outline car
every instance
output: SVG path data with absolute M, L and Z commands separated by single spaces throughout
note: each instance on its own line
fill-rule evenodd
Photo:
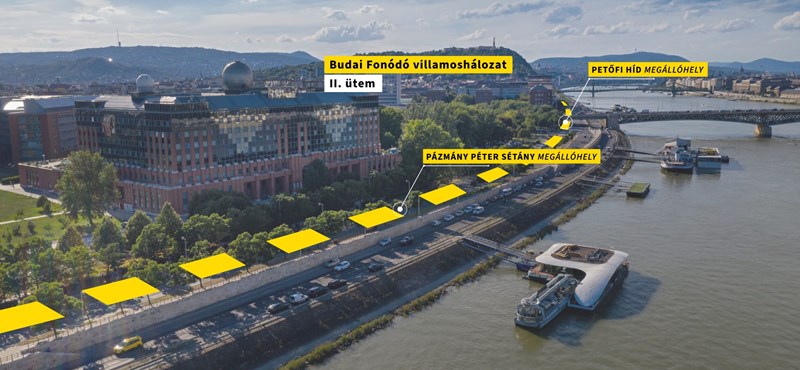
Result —
M 142 346 L 143 344 L 142 338 L 139 336 L 135 336 L 123 339 L 121 342 L 114 346 L 113 350 L 115 354 L 121 354 L 134 349 Z
M 340 272 L 345 270 L 349 268 L 351 266 L 350 262 L 346 261 L 342 261 L 334 267 L 334 269 L 336 272 Z
M 470 205 L 466 207 L 462 210 L 466 213 L 471 213 L 474 208 L 472 205 Z
M 536 182 L 535 186 L 538 187 L 544 186 L 543 185 L 543 183 L 541 182 Z
M 414 243 L 415 239 L 413 236 L 406 236 L 402 238 L 401 238 L 400 242 L 399 242 L 401 246 L 405 246 L 410 245 Z
M 381 239 L 379 243 L 382 246 L 387 246 L 391 244 L 392 243 L 392 239 L 390 237 L 386 237 L 388 238 Z
M 440 225 L 441 225 L 441 221 L 437 220 L 435 220 L 430 223 L 430 224 L 432 227 L 436 227 Z
M 325 266 L 330 268 L 336 266 L 341 261 L 337 258 L 329 260 L 325 264 Z
M 381 263 L 373 262 L 368 266 L 368 270 L 371 272 L 376 272 L 384 269 L 384 265 Z
M 457 211 L 453 214 L 457 217 L 463 216 L 465 212 L 463 210 L 459 210 Z
M 472 204 L 470 205 L 473 209 L 473 210 L 480 207 L 481 206 L 477 203 Z
M 482 206 L 485 206 L 489 204 L 489 202 L 487 201 L 483 201 L 479 204 Z
M 522 186 L 518 185 L 513 188 L 515 192 L 518 191 L 520 191 L 522 188 Z
M 558 172 L 554 175 L 558 177 L 564 176 L 563 175 L 563 173 L 562 172 Z
M 495 202 L 500 199 L 499 198 L 498 196 L 493 196 L 488 200 L 491 202 Z
M 348 283 L 346 280 L 342 279 L 335 279 L 328 282 L 327 287 L 329 289 L 336 289 L 344 286 Z
M 291 294 L 288 298 L 289 303 L 296 305 L 301 304 L 307 301 L 309 297 L 307 295 L 300 293 L 293 293 L 295 294 Z
M 443 220 L 446 222 L 452 221 L 455 217 L 455 216 L 451 214 L 448 214 L 443 217 Z
M 277 302 L 279 303 L 274 303 L 269 305 L 267 309 L 268 313 L 275 314 L 281 312 L 289 308 L 288 304 L 281 302 Z
M 308 296 L 311 298 L 316 298 L 321 296 L 328 292 L 327 288 L 326 288 L 322 286 L 314 286 L 308 290 Z
M 537 182 L 541 182 L 543 181 L 543 177 L 541 176 L 537 177 L 536 180 Z
M 484 207 L 479 206 L 473 210 L 473 214 L 475 215 L 479 215 L 483 213 L 485 209 L 484 208 Z
M 500 193 L 500 196 L 503 197 L 510 195 L 513 191 L 513 189 L 511 188 L 504 188 L 506 189 L 502 189 Z

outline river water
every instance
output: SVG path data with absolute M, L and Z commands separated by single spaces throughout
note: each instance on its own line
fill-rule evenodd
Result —
M 515 305 L 539 286 L 523 279 L 511 264 L 503 264 L 472 284 L 453 290 L 437 304 L 363 340 L 318 367 L 329 369 L 485 369 L 578 368 L 764 369 L 800 367 L 800 244 L 800 184 L 800 124 L 776 126 L 771 139 L 754 139 L 753 125 L 717 122 L 689 121 L 624 124 L 636 150 L 655 151 L 678 135 L 693 138 L 693 146 L 715 146 L 733 159 L 719 174 L 663 174 L 655 163 L 637 162 L 622 180 L 650 182 L 653 190 L 645 200 L 627 199 L 623 193 L 609 192 L 583 213 L 531 248 L 542 251 L 555 242 L 564 241 L 613 247 L 630 253 L 631 273 L 623 286 L 599 314 L 564 312 L 541 333 L 514 327 Z M 789 106 L 696 97 L 675 97 L 637 92 L 616 92 L 581 98 L 593 107 L 610 107 L 614 104 L 654 110 L 793 108 Z

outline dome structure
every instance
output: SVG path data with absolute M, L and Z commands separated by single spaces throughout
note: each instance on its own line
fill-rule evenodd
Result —
M 253 71 L 248 65 L 240 61 L 234 61 L 225 65 L 222 72 L 222 81 L 225 91 L 241 91 L 251 89 L 253 84 Z
M 155 82 L 153 78 L 146 74 L 140 74 L 136 80 L 137 93 L 154 93 L 154 84 Z

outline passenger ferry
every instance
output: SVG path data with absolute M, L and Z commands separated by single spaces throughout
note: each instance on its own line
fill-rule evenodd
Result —
M 661 161 L 661 168 L 667 171 L 675 172 L 692 173 L 694 168 L 694 162 L 692 154 L 690 150 L 691 139 L 677 138 L 675 141 L 666 143 L 659 153 L 662 156 Z
M 542 328 L 567 307 L 594 312 L 607 298 L 614 289 L 621 285 L 628 274 L 629 269 L 628 254 L 617 250 L 584 246 L 567 243 L 555 243 L 547 251 L 536 257 L 537 264 L 529 273 L 538 277 L 553 276 L 547 284 L 532 295 L 523 299 L 517 307 L 515 323 L 520 326 L 532 328 Z

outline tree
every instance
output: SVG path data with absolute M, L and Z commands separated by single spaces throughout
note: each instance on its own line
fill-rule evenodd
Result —
M 413 168 L 417 168 L 421 167 L 422 161 L 422 149 L 428 149 L 451 148 L 462 148 L 463 144 L 459 138 L 454 138 L 440 126 L 430 119 L 418 120 L 414 119 L 407 122 L 400 141 L 400 147 L 402 154 L 404 164 Z
M 34 220 L 29 220 L 27 224 L 27 228 L 28 230 L 30 235 L 32 235 L 36 234 L 36 224 L 32 221 Z
M 327 235 L 332 235 L 342 231 L 348 216 L 348 212 L 344 211 L 332 211 L 326 210 L 319 215 L 310 217 L 305 220 L 304 225 L 306 228 L 310 228 Z
M 266 232 L 261 232 L 254 234 L 252 240 L 259 245 L 261 249 L 260 254 L 260 262 L 266 263 L 273 259 L 277 255 L 278 249 L 275 248 L 270 244 L 267 241 L 271 239 L 270 237 L 270 233 Z
M 97 251 L 97 258 L 106 265 L 106 275 L 108 275 L 111 270 L 116 270 L 120 266 L 127 256 L 127 253 L 124 248 L 124 244 L 120 243 L 108 243 Z
M 48 198 L 44 195 L 39 195 L 41 196 L 37 198 L 36 206 L 41 208 L 42 207 L 48 202 L 49 202 Z
M 472 96 L 465 94 L 459 94 L 454 98 L 453 102 L 461 103 L 469 105 L 474 104 L 475 102 L 474 98 Z
M 71 249 L 72 247 L 76 247 L 83 244 L 83 238 L 74 225 L 70 225 L 64 233 L 58 240 L 58 249 L 65 253 Z
M 318 189 L 330 184 L 331 182 L 331 178 L 330 173 L 324 161 L 320 159 L 315 159 L 303 168 L 303 187 L 306 192 L 310 192 Z
M 117 224 L 113 222 L 110 218 L 106 217 L 94 231 L 92 245 L 95 250 L 99 250 L 104 248 L 111 244 L 117 244 L 121 245 L 125 243 L 125 239 L 120 229 Z
M 80 300 L 65 294 L 61 284 L 57 282 L 49 282 L 42 284 L 34 291 L 32 295 L 23 300 L 23 303 L 29 303 L 37 301 L 56 311 L 67 315 L 76 311 L 80 306 Z
M 172 238 L 178 240 L 182 235 L 182 230 L 183 222 L 179 215 L 168 201 L 163 205 L 159 214 L 154 222 L 163 226 L 167 235 Z
M 87 247 L 83 245 L 79 245 L 71 248 L 66 254 L 65 257 L 66 265 L 73 283 L 77 282 L 82 290 L 85 286 L 85 279 L 93 274 L 95 254 Z
M 148 225 L 152 223 L 151 219 L 143 212 L 141 210 L 137 210 L 128 221 L 125 231 L 128 246 L 132 247 L 136 242 L 143 229 Z
M 177 249 L 177 244 L 175 240 L 167 235 L 165 227 L 157 223 L 152 223 L 144 228 L 133 247 L 132 252 L 133 256 L 160 261 L 165 261 L 173 255 Z
M 229 244 L 228 253 L 233 257 L 249 266 L 250 265 L 256 263 L 258 260 L 258 254 L 259 250 L 258 246 L 253 243 L 253 239 L 251 233 L 245 232 L 238 235 L 236 239 Z
M 89 220 L 91 226 L 94 227 L 94 218 L 96 214 L 103 212 L 106 208 L 119 199 L 119 194 L 116 188 L 117 175 L 113 166 L 104 159 L 99 154 L 88 151 L 74 151 L 67 157 L 65 166 L 61 177 L 56 184 L 56 188 L 60 193 L 62 204 L 72 217 L 77 217 L 80 212 Z
M 39 253 L 31 259 L 30 268 L 31 266 L 31 275 L 34 280 L 35 285 L 39 286 L 42 282 L 65 282 L 67 275 L 67 267 L 64 254 L 59 249 L 47 248 Z
M 202 214 L 209 215 L 213 213 L 221 214 L 226 214 L 229 210 L 234 209 L 242 210 L 250 206 L 252 202 L 246 194 L 239 192 L 227 192 L 215 189 L 210 189 L 194 195 L 189 202 L 189 213 L 193 215 L 196 214 Z
M 203 240 L 213 243 L 219 243 L 228 236 L 229 230 L 229 224 L 230 220 L 215 213 L 208 216 L 200 214 L 191 216 L 182 226 L 183 232 L 189 244 L 193 245 L 197 242 Z
M 190 258 L 196 259 L 203 258 L 207 257 L 211 255 L 211 250 L 213 246 L 208 240 L 200 240 L 195 242 L 190 249 L 189 254 Z
M 169 278 L 169 270 L 167 266 L 160 264 L 153 260 L 141 258 L 135 258 L 130 261 L 126 275 L 127 278 L 137 277 L 151 285 L 157 287 L 164 287 Z
M 402 134 L 402 128 L 403 116 L 401 110 L 393 107 L 382 107 L 379 113 L 381 147 L 384 149 L 388 149 L 397 146 L 397 140 Z
M 230 235 L 237 235 L 246 231 L 252 233 L 267 229 L 271 226 L 273 222 L 267 211 L 269 209 L 264 206 L 258 205 L 254 205 L 243 210 L 233 209 L 228 213 L 230 229 L 229 232 Z

